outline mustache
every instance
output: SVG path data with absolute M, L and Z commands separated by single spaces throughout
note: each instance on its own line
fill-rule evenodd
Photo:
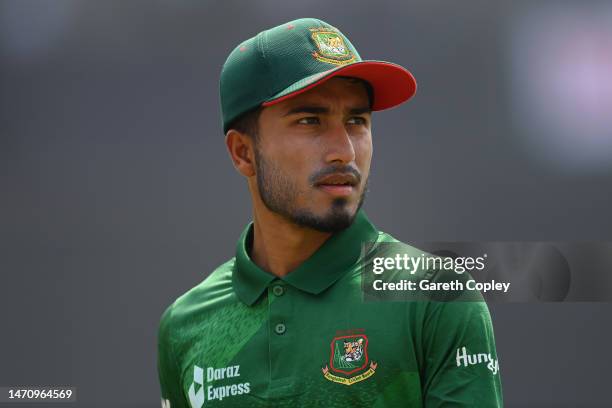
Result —
M 360 173 L 357 169 L 353 167 L 348 165 L 338 166 L 326 167 L 321 169 L 314 173 L 309 177 L 309 181 L 311 185 L 315 185 L 320 179 L 329 175 L 336 174 L 352 174 L 356 179 L 358 184 L 360 184 L 362 178 Z

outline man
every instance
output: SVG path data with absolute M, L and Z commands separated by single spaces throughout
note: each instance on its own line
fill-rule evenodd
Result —
M 420 301 L 402 302 L 365 302 L 361 286 L 362 269 L 385 242 L 398 242 L 373 226 L 361 209 L 365 195 L 372 156 L 371 112 L 393 107 L 409 99 L 417 90 L 413 76 L 401 66 L 381 61 L 363 61 L 344 34 L 323 21 L 309 18 L 297 20 L 269 29 L 238 45 L 229 56 L 221 72 L 220 91 L 226 146 L 236 170 L 245 177 L 253 202 L 253 220 L 239 238 L 235 257 L 213 271 L 208 278 L 175 301 L 163 314 L 159 331 L 158 365 L 163 407 L 265 407 L 502 406 L 501 387 L 489 311 L 483 301 L 449 302 Z M 415 254 L 419 251 L 406 245 Z

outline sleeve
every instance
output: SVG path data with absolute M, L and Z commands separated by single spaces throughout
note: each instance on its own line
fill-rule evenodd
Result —
M 171 339 L 170 326 L 172 311 L 172 305 L 166 309 L 162 316 L 159 327 L 158 334 L 157 365 L 159 379 L 161 390 L 161 404 L 162 408 L 189 408 L 183 393 L 180 386 L 181 382 L 177 361 L 173 353 Z
M 456 300 L 430 302 L 423 324 L 422 338 L 424 355 L 423 388 L 424 406 L 428 408 L 447 407 L 503 407 L 503 401 L 498 359 L 496 351 L 493 329 L 489 310 L 484 300 Z

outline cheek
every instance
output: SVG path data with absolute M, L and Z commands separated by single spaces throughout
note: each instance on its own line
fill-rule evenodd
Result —
M 356 161 L 359 167 L 364 170 L 369 169 L 373 151 L 372 139 L 368 136 L 369 137 L 362 137 L 356 140 L 354 147 L 355 151 Z
M 268 156 L 268 160 L 273 160 L 275 164 L 276 169 L 283 174 L 286 179 L 292 180 L 293 183 L 299 186 L 306 183 L 310 174 L 312 167 L 310 167 L 311 163 L 309 161 L 313 155 L 304 154 L 304 150 L 296 149 L 293 145 L 291 148 L 283 149 L 276 149 Z

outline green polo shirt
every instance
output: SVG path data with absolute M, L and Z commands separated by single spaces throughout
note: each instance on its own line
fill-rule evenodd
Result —
M 484 301 L 365 301 L 362 288 L 362 269 L 376 253 L 381 243 L 398 241 L 373 226 L 361 210 L 349 229 L 332 235 L 306 262 L 281 279 L 259 268 L 249 257 L 253 236 L 253 224 L 249 224 L 239 239 L 235 257 L 218 267 L 201 283 L 177 299 L 162 315 L 158 337 L 158 369 L 162 395 L 162 406 L 166 408 L 193 407 L 401 407 L 502 407 L 501 383 L 490 314 Z M 406 245 L 406 249 L 421 253 L 417 249 Z M 374 243 L 363 249 L 366 242 Z

